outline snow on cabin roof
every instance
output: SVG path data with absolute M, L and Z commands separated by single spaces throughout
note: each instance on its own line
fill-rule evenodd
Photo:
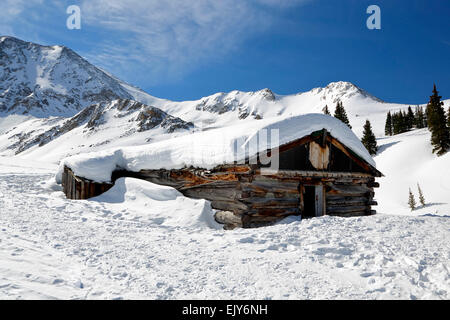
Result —
M 68 167 L 78 176 L 98 182 L 110 182 L 112 172 L 118 168 L 136 172 L 145 169 L 178 169 L 190 166 L 207 169 L 212 169 L 218 165 L 233 163 L 255 155 L 259 152 L 264 152 L 269 148 L 275 148 L 309 135 L 313 132 L 324 129 L 373 167 L 375 167 L 375 162 L 356 135 L 345 124 L 333 117 L 321 114 L 308 114 L 287 118 L 269 118 L 211 130 L 198 132 L 145 145 L 111 149 L 103 151 L 81 154 L 62 159 L 56 179 L 60 183 L 64 166 Z M 267 138 L 268 143 L 256 143 L 258 137 Z M 275 138 L 278 131 L 278 139 Z

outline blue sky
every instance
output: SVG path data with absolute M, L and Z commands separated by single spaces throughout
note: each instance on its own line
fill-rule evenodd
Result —
M 340 80 L 352 82 L 385 101 L 415 104 L 427 102 L 434 82 L 445 99 L 450 97 L 450 0 L 419 1 L 309 0 L 188 0 L 87 0 L 79 1 L 41 0 L 0 0 L 0 34 L 17 36 L 22 39 L 50 45 L 59 44 L 68 46 L 95 64 L 156 96 L 176 100 L 196 99 L 216 92 L 235 90 L 252 91 L 268 87 L 278 94 L 292 94 Z M 77 4 L 81 9 L 81 30 L 67 30 L 66 25 L 66 7 Z M 381 30 L 370 30 L 366 28 L 367 8 L 372 3 L 381 8 Z

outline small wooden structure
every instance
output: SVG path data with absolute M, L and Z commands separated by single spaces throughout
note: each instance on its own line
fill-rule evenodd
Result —
M 259 154 L 247 160 L 244 164 L 226 164 L 218 166 L 211 170 L 191 167 L 173 170 L 160 169 L 156 170 L 143 170 L 136 172 L 117 170 L 112 173 L 112 183 L 97 183 L 74 175 L 70 168 L 65 167 L 62 180 L 65 194 L 71 199 L 86 199 L 101 194 L 113 186 L 115 180 L 122 177 L 132 177 L 146 180 L 157 184 L 174 187 L 187 197 L 211 200 L 212 208 L 217 209 L 216 220 L 225 224 L 225 228 L 244 227 L 256 227 L 270 224 L 290 215 L 300 215 L 304 218 L 326 215 L 347 216 L 369 215 L 376 213 L 370 207 L 377 204 L 374 200 L 374 189 L 380 185 L 374 179 L 383 175 L 379 171 L 323 129 L 312 133 L 305 137 L 292 141 L 277 148 L 279 155 L 279 169 L 263 173 L 264 167 L 259 160 Z

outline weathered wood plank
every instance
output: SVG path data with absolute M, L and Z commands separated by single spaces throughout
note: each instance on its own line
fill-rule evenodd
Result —
M 361 212 L 365 212 L 370 211 L 370 206 L 349 206 L 345 207 L 327 207 L 327 214 L 330 215 L 338 213 L 344 213 Z
M 241 192 L 237 187 L 235 184 L 234 188 L 218 188 L 204 187 L 200 187 L 185 189 L 179 189 L 185 196 L 198 199 L 204 199 L 214 201 L 214 200 L 231 201 L 237 198 L 240 198 Z
M 267 168 L 263 176 L 260 169 L 254 170 L 255 176 L 260 176 L 271 177 L 276 179 L 291 178 L 296 178 L 300 179 L 308 177 L 318 177 L 322 178 L 331 177 L 337 178 L 352 177 L 357 177 L 370 178 L 374 176 L 368 173 L 346 172 L 339 172 L 317 171 L 290 170 L 271 170 Z
M 231 211 L 235 213 L 241 213 L 249 211 L 249 207 L 245 204 L 238 201 L 229 201 L 213 200 L 215 201 L 211 201 L 211 207 L 214 209 L 227 211 Z
M 345 200 L 341 199 L 337 200 L 328 200 L 327 198 L 326 204 L 327 202 L 327 206 L 331 207 L 348 206 L 355 206 L 362 205 L 360 206 L 368 205 L 369 203 L 368 199 L 366 198 L 355 197 L 355 199 L 349 200 Z
M 275 207 L 282 208 L 293 207 L 298 208 L 299 206 L 299 199 L 290 199 L 268 198 L 259 198 L 255 197 L 257 198 L 249 198 L 241 199 L 241 203 L 242 202 L 246 204 L 250 207 L 252 208 L 269 207 Z
M 339 213 L 329 213 L 327 214 L 331 216 L 344 217 L 354 217 L 370 215 L 365 211 L 354 211 L 356 212 Z
M 364 186 L 354 185 L 341 185 L 336 184 L 332 185 L 327 185 L 327 189 L 326 193 L 331 196 L 335 195 L 346 196 L 367 196 L 371 191 L 372 193 L 372 189 Z

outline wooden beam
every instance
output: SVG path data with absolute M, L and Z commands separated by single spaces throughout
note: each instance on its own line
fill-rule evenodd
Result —
M 276 179 L 285 178 L 283 177 L 290 178 L 321 177 L 346 178 L 344 177 L 353 178 L 370 178 L 374 176 L 369 173 L 344 172 L 313 171 L 293 170 L 273 170 L 265 169 L 266 174 L 262 175 L 260 169 L 255 169 L 255 176 L 259 176 L 271 178 Z

